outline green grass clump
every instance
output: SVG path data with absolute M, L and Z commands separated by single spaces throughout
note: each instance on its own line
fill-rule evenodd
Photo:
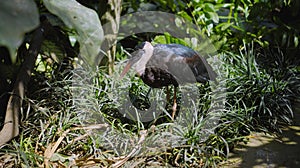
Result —
M 178 93 L 178 101 L 180 108 L 175 121 L 170 120 L 168 113 L 170 102 L 158 104 L 157 108 L 165 118 L 156 123 L 151 120 L 144 123 L 142 119 L 144 113 L 139 114 L 135 117 L 122 113 L 122 103 L 127 99 L 132 102 L 138 100 L 142 103 L 141 107 L 146 108 L 147 102 L 160 101 L 165 101 L 166 89 L 158 89 L 151 91 L 147 97 L 149 87 L 145 86 L 138 77 L 125 77 L 122 81 L 118 79 L 123 63 L 116 65 L 116 74 L 109 76 L 101 67 L 95 72 L 82 69 L 70 70 L 66 73 L 58 75 L 54 73 L 50 78 L 49 73 L 45 74 L 36 71 L 32 78 L 32 87 L 29 88 L 22 112 L 20 136 L 11 141 L 0 149 L 0 161 L 6 167 L 85 167 L 96 166 L 100 167 L 119 166 L 132 166 L 141 167 L 145 166 L 188 167 L 217 167 L 219 162 L 226 160 L 228 154 L 238 142 L 247 142 L 252 131 L 279 132 L 282 125 L 290 123 L 293 115 L 291 100 L 295 95 L 293 84 L 297 84 L 297 77 L 295 69 L 290 72 L 289 78 L 282 78 L 271 73 L 256 62 L 258 56 L 254 49 L 247 46 L 238 54 L 227 52 L 217 55 L 224 63 L 221 68 L 224 69 L 224 78 L 218 81 L 225 85 L 227 90 L 223 108 L 209 110 L 212 106 L 219 103 L 213 89 L 208 85 L 194 84 L 181 86 Z M 197 99 L 188 99 L 190 104 L 186 105 L 185 92 L 190 90 L 196 95 Z M 215 124 L 209 125 L 211 118 L 216 117 Z

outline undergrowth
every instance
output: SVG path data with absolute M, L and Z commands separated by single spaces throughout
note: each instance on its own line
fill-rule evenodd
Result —
M 219 81 L 221 83 L 226 83 L 227 95 L 224 108 L 218 113 L 209 112 L 211 106 L 220 102 L 212 101 L 216 97 L 210 87 L 199 84 L 182 86 L 178 93 L 180 109 L 174 122 L 168 118 L 168 102 L 165 101 L 166 89 L 157 89 L 148 93 L 148 89 L 137 77 L 127 77 L 122 80 L 118 80 L 118 75 L 124 62 L 120 62 L 120 69 L 116 69 L 116 76 L 107 76 L 100 67 L 96 73 L 82 69 L 72 70 L 59 74 L 54 74 L 50 77 L 37 71 L 33 75 L 22 112 L 20 136 L 14 139 L 9 143 L 1 147 L 0 163 L 5 167 L 87 167 L 95 166 L 102 167 L 116 166 L 131 167 L 159 166 L 174 167 L 217 167 L 218 163 L 226 159 L 229 152 L 239 142 L 247 142 L 252 131 L 262 131 L 272 133 L 280 132 L 280 128 L 285 124 L 289 124 L 293 116 L 291 105 L 291 99 L 295 96 L 291 86 L 294 82 L 299 85 L 295 69 L 289 69 L 290 76 L 284 79 L 270 73 L 256 62 L 257 54 L 253 48 L 245 45 L 239 54 L 227 52 L 219 55 L 219 59 L 223 60 L 226 78 Z M 151 113 L 150 117 L 164 115 L 166 117 L 158 124 L 151 120 L 144 122 L 143 113 L 137 113 L 132 116 L 122 112 L 124 102 L 133 102 L 139 100 L 138 106 L 143 110 L 150 107 L 147 103 L 162 102 L 156 106 L 157 115 Z M 190 104 L 186 105 L 185 93 L 195 93 L 197 99 L 188 99 Z M 210 127 L 206 124 L 212 121 L 216 121 Z M 129 106 L 125 103 L 125 107 L 134 109 L 134 105 Z

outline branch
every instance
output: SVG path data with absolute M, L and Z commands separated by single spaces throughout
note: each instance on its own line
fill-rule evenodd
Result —
M 119 30 L 120 21 L 121 11 L 121 6 L 122 1 L 120 0 L 109 0 L 108 5 L 109 3 L 110 7 L 109 10 L 108 8 L 105 14 L 105 19 L 109 20 L 108 21 L 109 26 L 108 29 L 104 30 L 106 35 L 105 36 L 106 40 L 109 50 L 104 52 L 107 52 L 108 60 L 108 72 L 111 76 L 114 70 L 114 65 L 116 50 L 117 35 Z

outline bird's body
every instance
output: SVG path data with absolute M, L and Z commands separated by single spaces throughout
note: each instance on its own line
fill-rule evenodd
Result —
M 127 65 L 122 72 L 121 77 L 123 77 L 127 72 L 132 65 L 136 65 L 135 69 L 145 84 L 153 88 L 160 88 L 165 86 L 174 85 L 175 89 L 174 96 L 176 100 L 176 89 L 179 84 L 200 82 L 205 83 L 211 80 L 215 80 L 216 74 L 208 64 L 205 59 L 201 57 L 198 53 L 191 49 L 182 45 L 176 44 L 159 44 L 152 46 L 150 42 L 145 42 L 138 46 L 136 51 L 132 53 L 132 57 L 129 61 Z M 174 104 L 177 102 L 174 100 Z
M 216 75 L 212 69 L 201 56 L 198 55 L 198 53 L 191 49 L 182 45 L 176 44 L 158 44 L 153 47 L 152 51 L 147 51 L 144 46 L 146 45 L 141 45 L 136 51 L 132 53 L 132 58 L 128 63 L 128 67 L 123 70 L 122 77 L 126 73 L 133 64 L 138 64 L 135 68 L 141 78 L 145 83 L 151 87 L 155 88 L 159 88 L 165 86 L 171 85 L 178 86 L 178 84 L 199 82 L 204 83 L 208 82 L 210 79 L 213 80 L 215 79 Z M 151 52 L 151 56 L 147 56 L 147 52 Z M 144 57 L 149 57 L 148 59 Z

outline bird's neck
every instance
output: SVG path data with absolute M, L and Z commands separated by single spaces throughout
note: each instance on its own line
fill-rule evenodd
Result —
M 153 50 L 154 50 L 153 46 L 151 46 L 147 47 L 145 50 L 144 48 L 145 52 L 145 53 L 136 64 L 136 70 L 139 76 L 142 76 L 144 74 L 146 67 L 147 62 L 149 61 L 153 54 Z

